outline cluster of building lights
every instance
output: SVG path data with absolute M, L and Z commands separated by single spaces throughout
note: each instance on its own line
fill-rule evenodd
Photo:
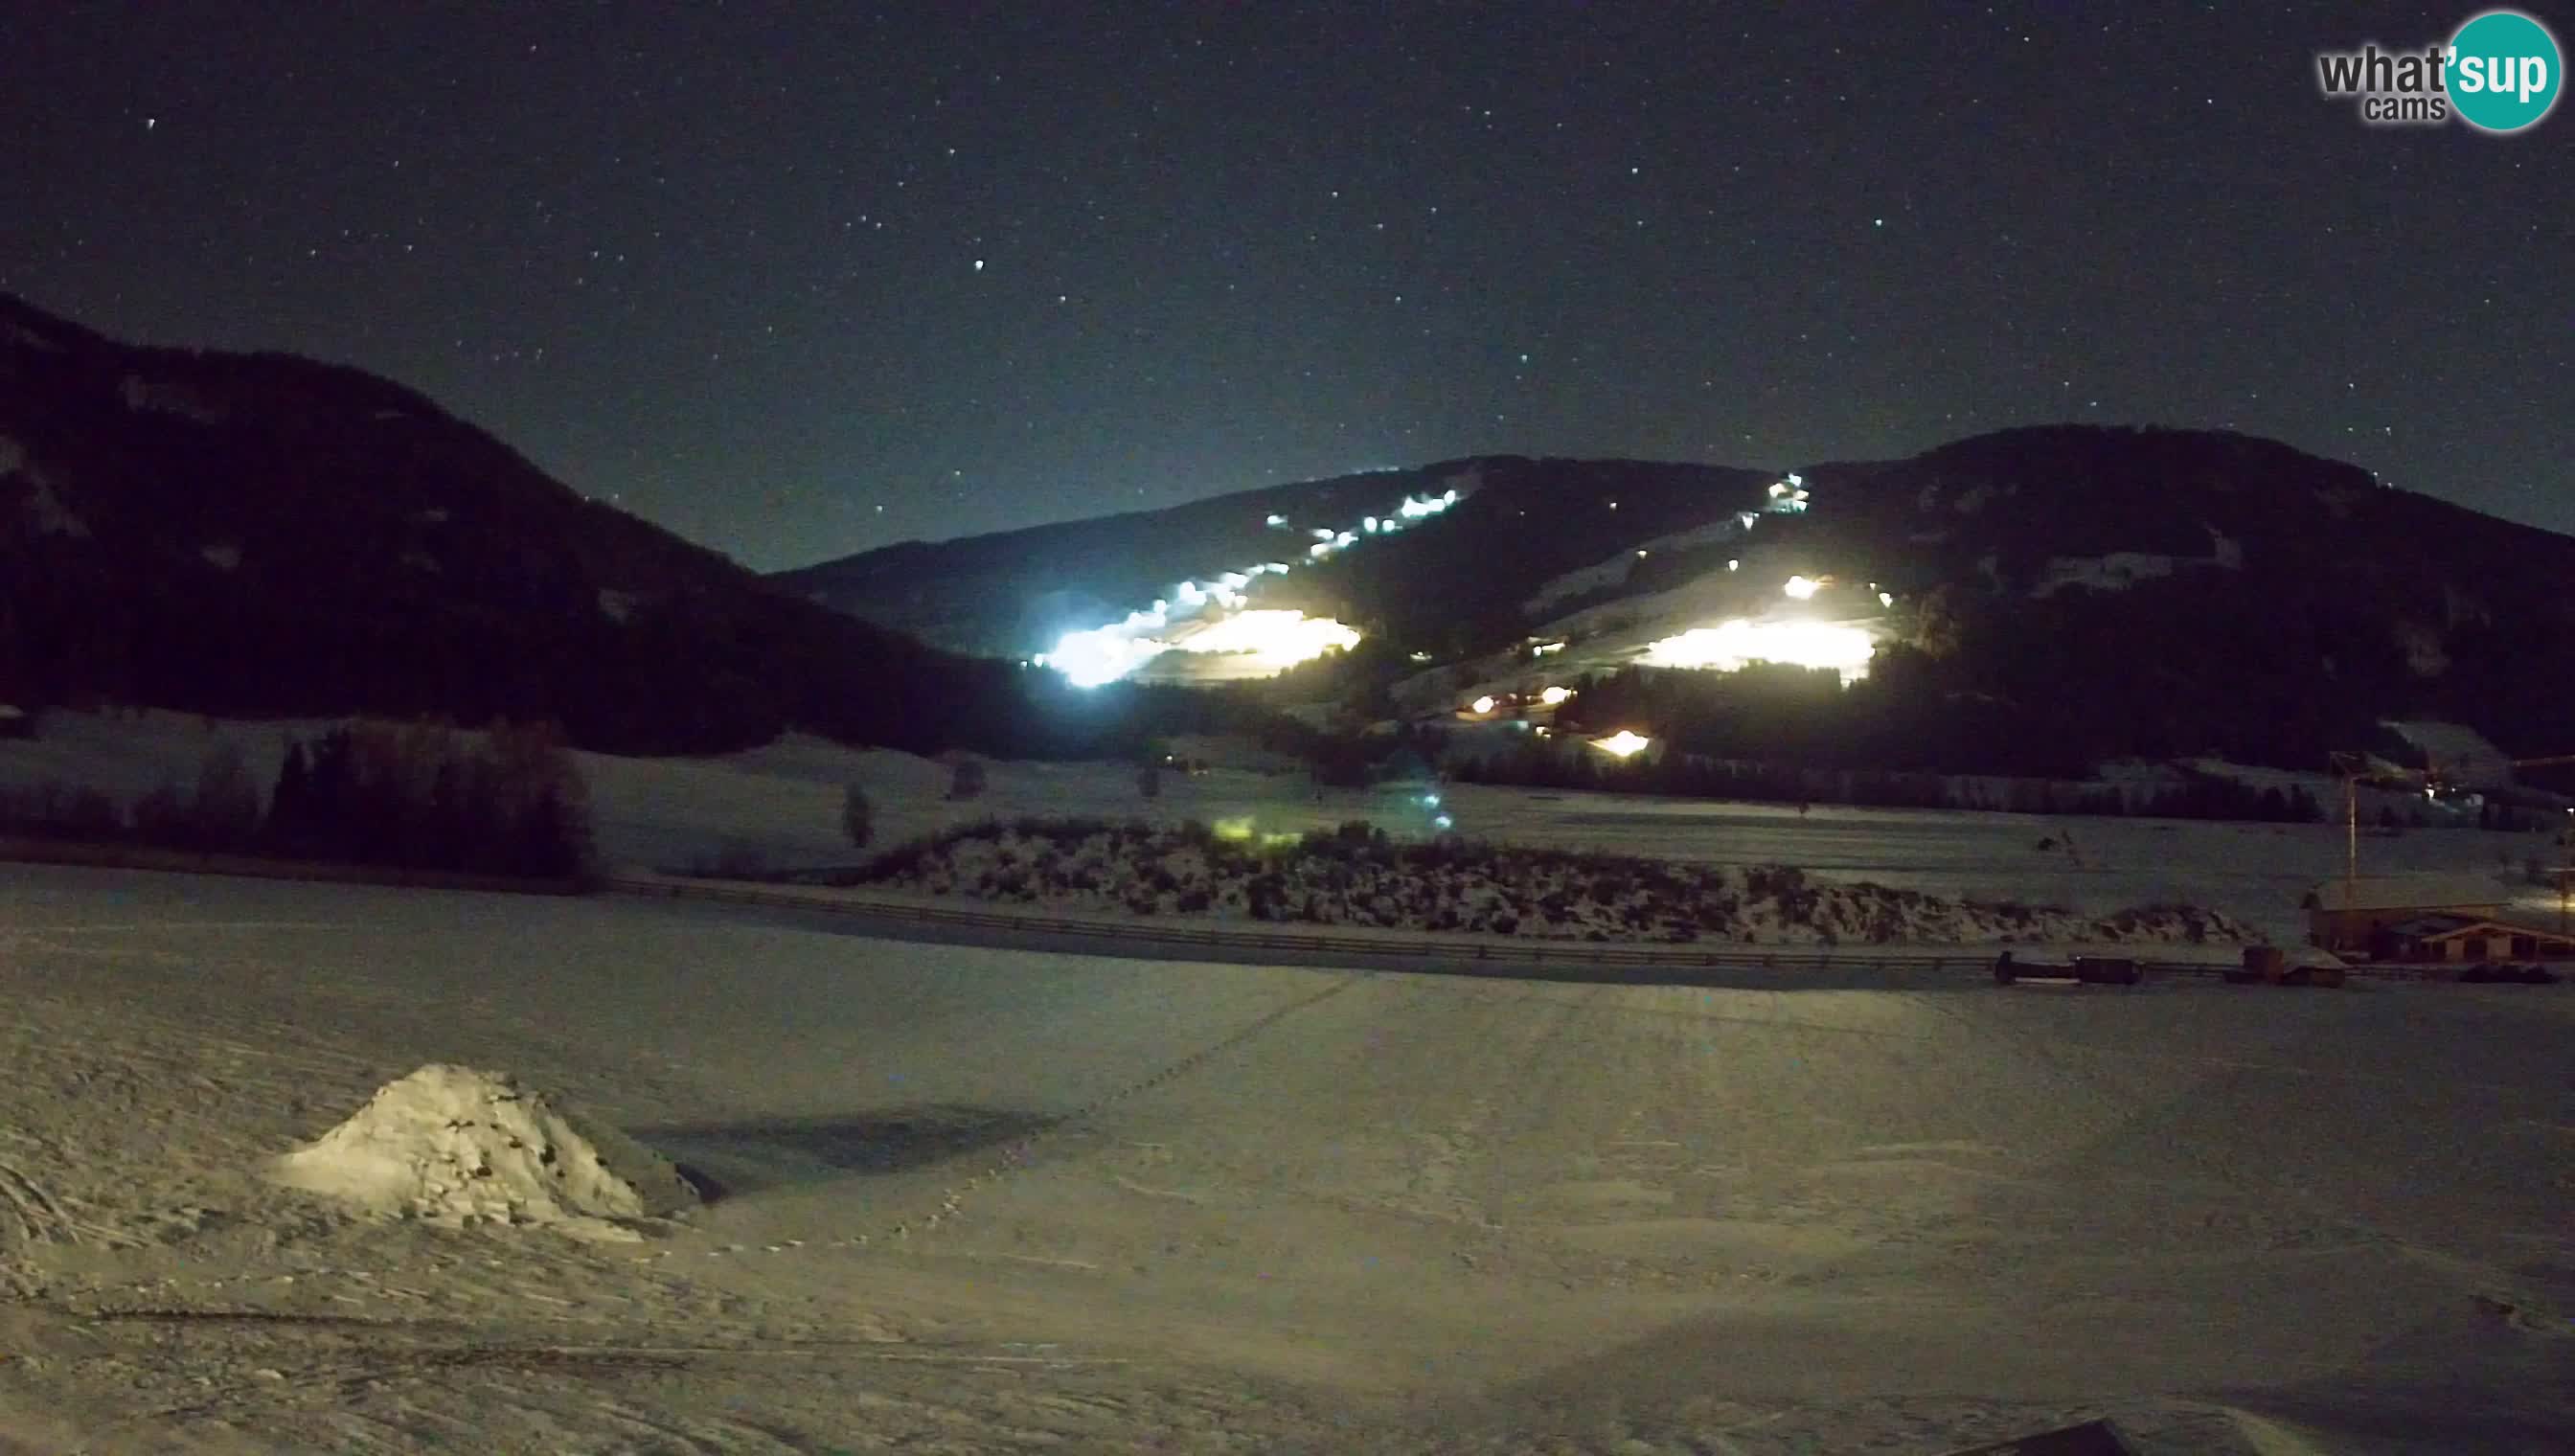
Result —
M 1576 695 L 1575 691 L 1560 685 L 1550 685 L 1525 700 L 1547 708 L 1559 707 Z M 1491 695 L 1482 695 L 1471 701 L 1467 706 L 1470 713 L 1479 717 L 1489 715 L 1500 708 L 1524 702 L 1517 697 L 1497 698 Z

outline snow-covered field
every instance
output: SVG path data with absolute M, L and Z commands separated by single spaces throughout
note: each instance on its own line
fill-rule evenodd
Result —
M 2342 826 L 2062 817 L 1818 805 L 1801 817 L 1793 806 L 1451 785 L 1440 803 L 1461 835 L 1500 842 L 1738 866 L 1782 864 L 1842 882 L 1864 880 L 1950 897 L 2065 905 L 2090 916 L 2147 903 L 2187 903 L 2225 912 L 2281 944 L 2303 941 L 2300 895 L 2343 870 Z M 905 753 L 859 751 L 794 735 L 750 752 L 703 759 L 632 759 L 579 754 L 592 787 L 603 853 L 617 864 L 685 869 L 733 844 L 758 850 L 773 868 L 856 862 L 838 827 L 844 783 L 861 782 L 877 804 L 877 847 L 993 817 L 1104 816 L 1166 825 L 1251 816 L 1260 831 L 1291 832 L 1365 817 L 1399 837 L 1428 835 L 1430 811 L 1406 791 L 1314 790 L 1301 773 L 1221 767 L 1200 777 L 1166 772 L 1159 799 L 1142 799 L 1129 766 L 994 762 L 988 792 L 973 801 L 947 801 L 948 769 Z M 37 742 L 0 741 L 0 784 L 49 774 L 95 782 L 131 800 L 173 772 L 187 778 L 210 740 L 196 720 L 165 714 L 115 721 L 52 714 Z M 2556 924 L 2557 895 L 2520 882 L 2523 859 L 2557 852 L 2542 835 L 2426 828 L 2361 838 L 2362 872 L 2439 871 L 2489 873 L 2535 923 Z M 318 725 L 216 725 L 215 733 L 240 738 L 266 766 L 288 730 L 312 734 Z M 1247 749 L 1239 762 L 1271 762 Z
M 0 877 L 0 1451 L 1283 1451 L 1930 1452 L 2107 1413 L 2147 1452 L 2560 1452 L 2575 1444 L 2575 1093 L 2565 1075 L 2575 999 L 2558 988 L 2410 986 L 2311 992 L 2200 987 L 1781 991 L 1599 986 L 1160 962 L 881 942 L 757 913 L 627 900 L 493 896 L 12 865 Z M 692 1169 L 721 1196 L 626 1243 L 509 1226 L 373 1220 L 260 1172 L 357 1113 L 379 1087 L 431 1062 L 492 1068 Z

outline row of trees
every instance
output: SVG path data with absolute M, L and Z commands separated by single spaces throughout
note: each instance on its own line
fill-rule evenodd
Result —
M 1265 732 L 1278 714 L 1254 692 L 1129 684 L 1078 690 L 1051 671 L 958 656 L 761 589 L 679 591 L 631 604 L 617 621 L 568 588 L 517 602 L 501 580 L 473 600 L 454 590 L 462 569 L 385 572 L 380 562 L 248 563 L 229 573 L 205 566 L 132 576 L 99 554 L 67 553 L 21 564 L 0 549 L 0 701 L 31 708 L 134 704 L 227 718 L 367 716 L 558 722 L 572 743 L 604 751 L 643 754 L 724 752 L 764 743 L 791 729 L 925 754 L 958 748 L 1005 757 L 1133 758 L 1150 739 L 1179 733 Z
M 2207 775 L 2132 793 L 2114 786 L 2012 777 L 1997 782 L 1918 771 L 1817 768 L 1790 763 L 1729 761 L 1673 751 L 1652 759 L 1623 761 L 1534 742 L 1518 751 L 1481 757 L 1458 757 L 1448 769 L 1456 781 L 1771 802 L 1811 802 L 2032 813 L 2300 822 L 2316 822 L 2325 815 L 2321 804 L 2303 786 L 2261 787 Z
M 549 726 L 500 726 L 470 735 L 439 725 L 363 721 L 332 729 L 309 743 L 290 739 L 273 785 L 265 791 L 239 746 L 225 741 L 209 748 L 192 783 L 170 780 L 142 796 L 127 813 L 98 790 L 51 783 L 0 795 L 0 827 L 35 834 L 136 842 L 190 850 L 551 879 L 575 878 L 587 872 L 593 860 L 592 821 L 586 785 L 558 730 Z
M 588 867 L 593 853 L 591 812 L 586 785 L 556 728 L 502 725 L 474 736 L 441 726 L 364 723 L 333 729 L 311 745 L 291 741 L 282 763 L 263 831 L 270 848 L 294 856 L 549 878 L 575 877 Z

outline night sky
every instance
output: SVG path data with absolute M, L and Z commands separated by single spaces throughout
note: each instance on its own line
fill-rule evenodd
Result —
M 0 287 L 114 335 L 155 343 L 286 350 L 374 370 L 421 388 L 573 484 L 768 570 L 884 545 L 1157 506 L 1272 482 L 1496 451 L 1783 464 L 1901 455 L 1989 427 L 2064 420 L 2226 427 L 2275 436 L 2485 511 L 2575 531 L 2575 106 L 2518 135 L 2373 128 L 2316 90 L 2314 52 L 2445 38 L 2472 8 L 2094 5 L 1132 4 L 47 4 L 14 6 L 0 41 Z

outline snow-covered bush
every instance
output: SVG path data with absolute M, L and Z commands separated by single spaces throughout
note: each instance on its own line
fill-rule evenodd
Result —
M 1918 941 L 2243 940 L 2255 938 L 2226 916 L 2186 906 L 2155 904 L 2094 920 L 2060 907 L 1948 900 L 1883 885 L 1816 880 L 1789 866 L 1725 867 L 1455 841 L 1399 842 L 1360 820 L 1280 843 L 1212 832 L 1200 824 L 1162 827 L 1134 821 L 1024 819 L 957 827 L 880 855 L 851 881 L 1068 908 L 1106 908 L 1401 929 L 1446 929 L 1555 938 L 1817 944 Z

